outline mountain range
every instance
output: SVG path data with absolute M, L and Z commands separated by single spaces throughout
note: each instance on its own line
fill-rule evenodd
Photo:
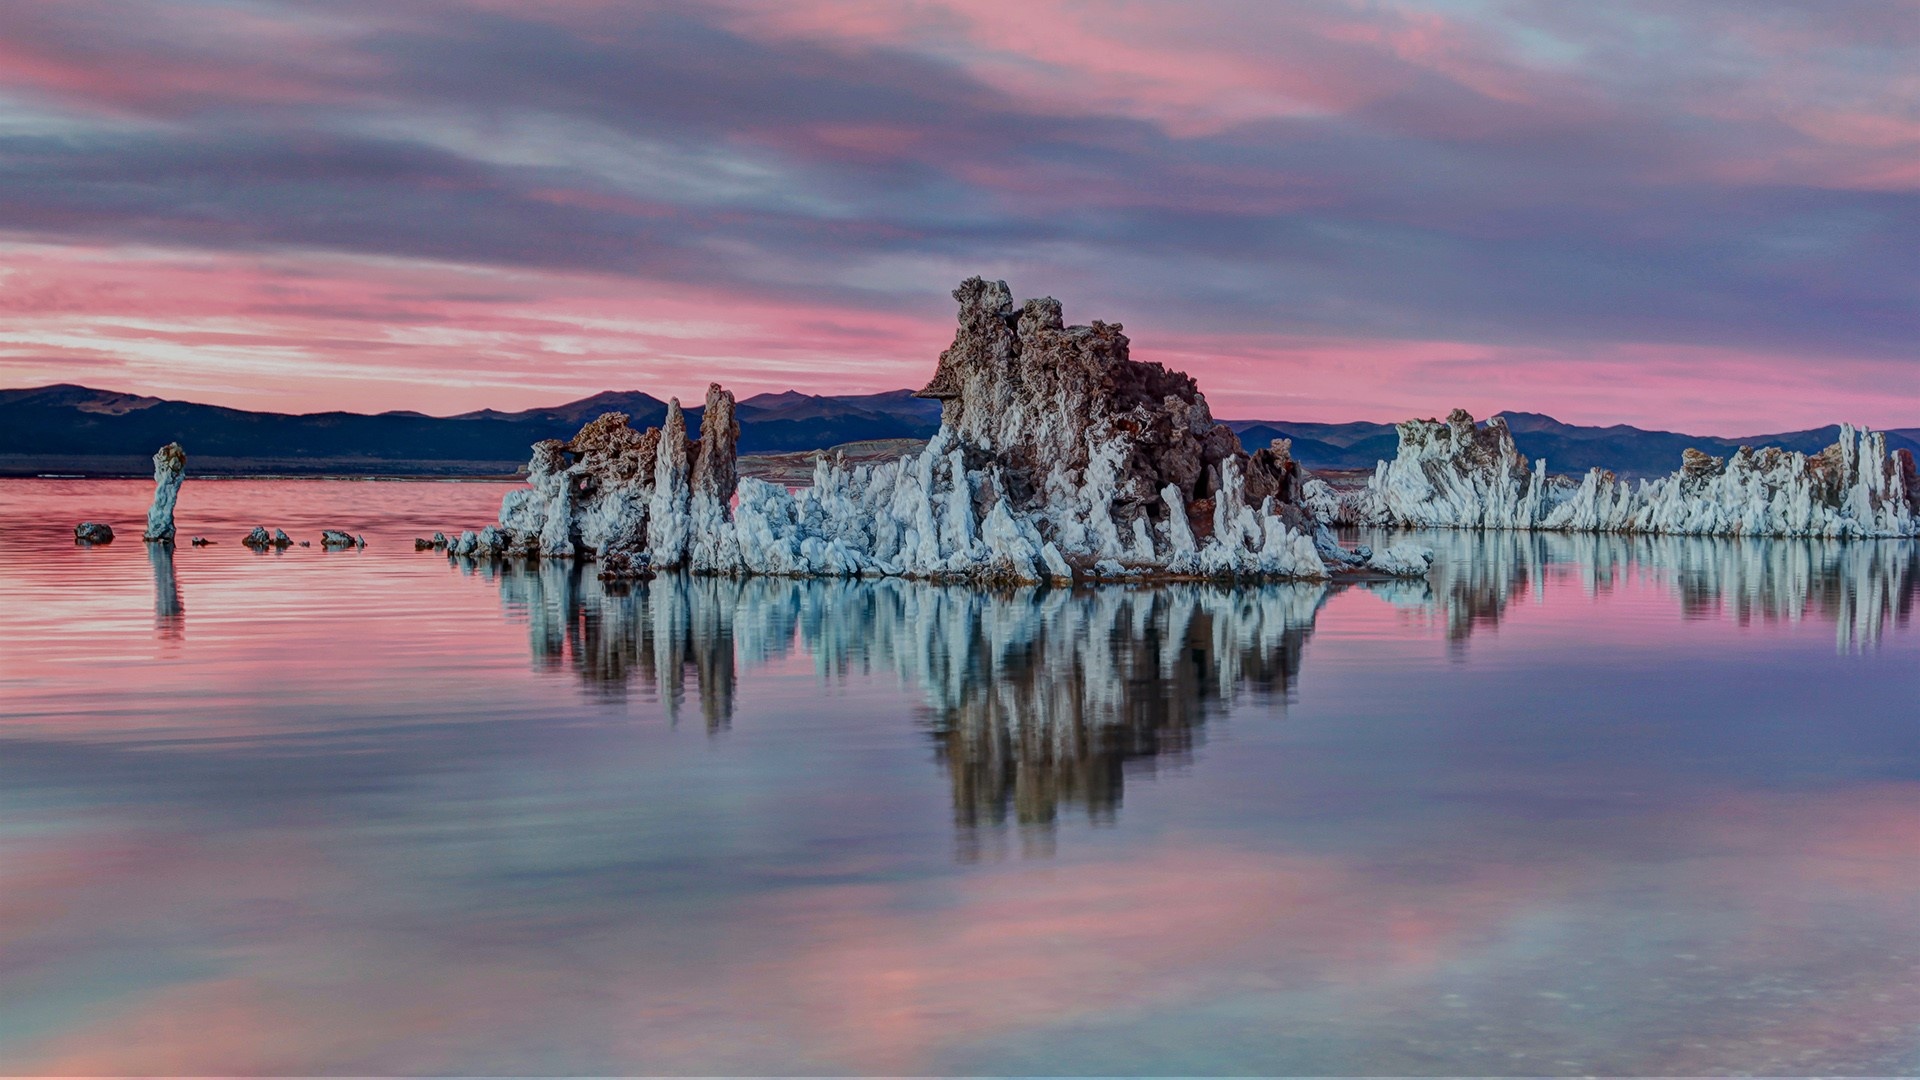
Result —
M 642 391 L 606 392 L 557 406 L 514 412 L 486 410 L 439 418 L 415 412 L 282 414 L 239 410 L 63 384 L 29 389 L 0 390 L 0 476 L 45 474 L 144 475 L 154 449 L 173 440 L 188 448 L 192 470 L 204 474 L 241 473 L 419 475 L 509 475 L 525 464 L 531 444 L 545 438 L 569 438 L 585 422 L 610 410 L 627 413 L 637 428 L 660 424 L 666 403 Z M 940 404 L 899 390 L 869 395 L 811 395 L 793 391 L 752 396 L 737 405 L 743 454 L 789 453 L 871 440 L 928 438 L 938 427 Z M 1546 458 L 1552 471 L 1576 473 L 1598 465 L 1628 476 L 1666 473 L 1678 467 L 1682 450 L 1690 446 L 1723 456 L 1743 445 L 1774 445 L 1812 453 L 1834 442 L 1837 426 L 1735 439 L 1646 430 L 1624 425 L 1597 427 L 1565 424 L 1541 413 L 1503 413 L 1523 454 Z M 1369 469 L 1395 453 L 1397 438 L 1393 425 L 1365 422 L 1334 424 L 1244 419 L 1228 422 L 1249 449 L 1290 437 L 1296 459 L 1317 470 Z M 1920 452 L 1920 427 L 1888 431 L 1888 446 Z M 697 432 L 701 408 L 687 409 L 688 431 Z
M 586 422 L 609 411 L 626 413 L 635 427 L 659 426 L 667 403 L 641 391 L 605 392 L 558 406 L 514 412 L 484 410 L 442 418 L 414 412 L 280 414 L 173 401 L 65 384 L 31 389 L 0 390 L 0 476 L 60 472 L 119 475 L 148 473 L 152 451 L 173 440 L 187 448 L 193 472 L 240 473 L 422 475 L 509 475 L 525 464 L 532 444 L 546 438 L 568 439 Z M 941 404 L 901 391 L 867 395 L 814 396 L 791 391 L 750 397 L 738 403 L 742 454 L 769 453 L 815 449 L 864 440 L 929 437 L 938 427 Z M 697 432 L 703 408 L 686 409 L 688 432 Z

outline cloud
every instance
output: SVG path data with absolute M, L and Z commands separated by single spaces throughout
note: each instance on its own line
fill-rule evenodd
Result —
M 521 277 L 518 288 L 556 298 L 590 275 L 622 288 L 642 320 L 661 290 L 698 290 L 721 305 L 830 311 L 792 351 L 826 358 L 860 346 L 825 327 L 905 319 L 938 326 L 953 279 L 977 269 L 1178 341 L 1206 386 L 1215 366 L 1203 343 L 1345 341 L 1376 357 L 1438 340 L 1578 368 L 1600 355 L 1632 381 L 1631 356 L 1745 355 L 1761 385 L 1800 383 L 1824 364 L 1911 372 L 1919 337 L 1920 79 L 1900 60 L 1914 33 L 1875 5 L 1846 5 L 1814 17 L 1790 5 L 1500 5 L 1217 2 L 1176 8 L 1033 0 L 1016 5 L 805 0 L 794 3 L 503 4 L 125 5 L 81 0 L 0 12 L 0 235 L 99 251 L 139 246 L 241 259 L 423 261 Z M 1341 418 L 1369 407 L 1312 358 L 1280 374 Z M 745 381 L 792 370 L 743 339 L 715 349 Z M 1550 380 L 1518 406 L 1591 414 L 1576 380 Z M 1759 398 L 1724 422 L 1776 428 L 1794 397 Z M 421 405 L 407 378 L 370 382 L 365 405 Z M 1671 427 L 1715 419 L 1674 408 L 1658 419 Z M 1920 413 L 1920 395 L 1894 393 L 1889 412 Z M 1460 397 L 1509 387 L 1474 375 Z M 894 358 L 923 370 L 931 350 Z M 522 365 L 565 368 L 530 350 Z

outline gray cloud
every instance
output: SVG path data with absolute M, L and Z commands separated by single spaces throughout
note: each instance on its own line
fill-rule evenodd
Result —
M 1656 341 L 1908 358 L 1920 333 L 1920 200 L 1912 190 L 1851 190 L 1803 171 L 1736 181 L 1725 175 L 1750 158 L 1799 163 L 1838 153 L 1754 98 L 1772 36 L 1816 47 L 1782 91 L 1823 110 L 1854 108 L 1906 28 L 1884 25 L 1871 4 L 1837 20 L 1853 33 L 1813 28 L 1797 6 L 1690 5 L 1655 27 L 1649 5 L 1606 16 L 1555 5 L 1514 6 L 1487 38 L 1524 26 L 1542 36 L 1510 47 L 1545 54 L 1504 97 L 1379 50 L 1347 45 L 1338 62 L 1391 74 L 1391 90 L 1345 112 L 1224 124 L 1184 135 L 1120 109 L 1085 114 L 1021 97 L 911 46 L 746 37 L 697 4 L 648 4 L 576 25 L 448 5 L 334 6 L 313 50 L 260 57 L 242 34 L 189 39 L 147 6 L 81 4 L 0 15 L 0 32 L 25 52 L 87 74 L 143 60 L 154 79 L 15 78 L 16 99 L 50 117 L 110 114 L 116 123 L 0 138 L 0 230 L 46 240 L 151 242 L 220 249 L 306 247 L 552 269 L 594 270 L 881 308 L 942 307 L 945 279 L 876 281 L 871 266 L 1023 266 L 1029 288 L 1074 282 L 1077 308 L 1121 314 L 1145 306 L 1170 325 L 1224 330 L 1456 338 L 1505 343 Z M 295 21 L 298 9 L 257 3 L 250 14 Z M 1717 18 L 1747 34 L 1732 45 L 1712 38 Z M 1860 68 L 1807 77 L 1806 64 Z

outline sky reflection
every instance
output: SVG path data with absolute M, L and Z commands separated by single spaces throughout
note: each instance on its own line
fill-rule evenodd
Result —
M 144 486 L 0 483 L 0 1066 L 30 1073 L 1682 1073 L 1905 1073 L 1918 1068 L 1920 769 L 1911 546 L 1667 542 L 1443 535 L 1431 586 L 1115 589 L 989 594 L 911 584 L 664 579 L 620 593 L 560 566 L 462 565 L 410 550 L 414 532 L 479 521 L 498 494 L 466 485 L 200 484 L 182 498 L 182 528 L 223 542 L 160 557 L 139 542 L 75 548 L 68 520 L 137 518 Z M 298 533 L 337 524 L 368 534 L 366 551 L 255 556 L 232 542 L 257 520 Z

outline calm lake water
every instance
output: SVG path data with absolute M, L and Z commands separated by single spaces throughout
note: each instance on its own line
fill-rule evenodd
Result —
M 1913 1073 L 1920 1065 L 1920 644 L 1910 620 L 1920 569 L 1914 545 L 1441 535 L 1432 585 L 1118 588 L 988 593 L 916 584 L 663 579 L 617 595 L 566 567 L 465 566 L 410 549 L 412 536 L 490 521 L 505 484 L 192 481 L 182 491 L 180 529 L 220 543 L 166 553 L 138 541 L 150 483 L 0 480 L 0 1071 L 15 1073 Z M 334 524 L 367 535 L 365 551 L 253 553 L 236 542 L 256 522 L 311 539 Z M 112 521 L 122 539 L 94 549 L 70 541 L 79 520 Z

